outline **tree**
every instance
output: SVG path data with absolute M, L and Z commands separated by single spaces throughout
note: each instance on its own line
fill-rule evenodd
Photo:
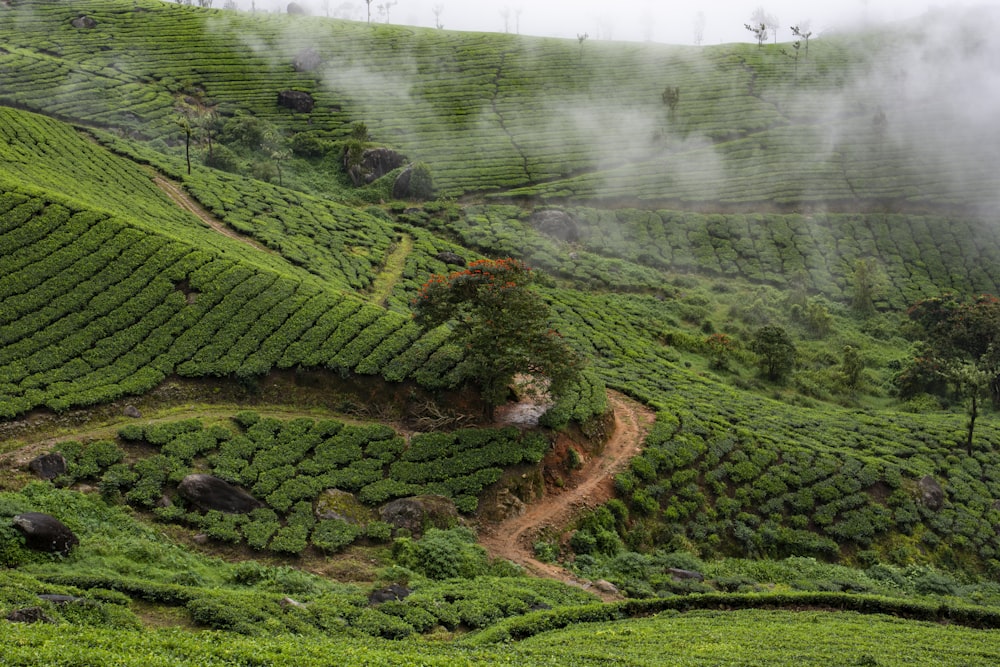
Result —
M 746 29 L 754 34 L 758 44 L 760 48 L 766 40 L 768 35 L 767 32 L 767 26 L 763 23 L 756 23 L 752 24 L 743 24 Z
M 666 86 L 661 96 L 664 104 L 668 106 L 669 111 L 673 114 L 680 98 L 680 90 L 679 86 Z
M 466 269 L 445 275 L 433 275 L 421 288 L 414 302 L 415 321 L 426 329 L 449 322 L 453 323 L 450 339 L 466 352 L 458 367 L 459 377 L 479 385 L 488 418 L 492 418 L 495 407 L 506 402 L 510 386 L 518 375 L 529 375 L 548 382 L 548 392 L 554 397 L 559 396 L 578 376 L 579 362 L 561 336 L 547 325 L 548 308 L 537 293 L 529 288 L 536 278 L 529 268 L 517 259 L 508 259 L 472 261 Z
M 921 371 L 927 386 L 943 382 L 952 387 L 957 396 L 968 400 L 966 446 L 971 455 L 975 422 L 979 414 L 979 399 L 989 395 L 995 406 L 1000 405 L 1000 299 L 991 295 L 981 295 L 970 303 L 961 302 L 951 294 L 919 301 L 908 312 L 909 318 L 918 325 L 925 337 L 926 348 L 914 369 L 909 369 L 911 378 Z
M 808 58 L 808 52 L 809 40 L 813 33 L 808 28 L 808 24 L 806 23 L 791 27 L 791 32 L 803 42 L 805 50 L 804 56 Z
M 872 258 L 858 259 L 854 264 L 852 306 L 859 315 L 866 317 L 873 315 L 875 311 L 874 300 L 880 296 L 883 290 L 884 278 L 876 260 Z
M 705 339 L 705 346 L 708 351 L 710 359 L 709 363 L 711 368 L 722 371 L 729 370 L 729 365 L 730 359 L 734 353 L 735 346 L 733 341 L 728 335 L 721 333 L 716 333 L 709 336 Z
M 700 46 L 704 39 L 704 34 L 706 26 L 706 18 L 703 11 L 698 11 L 695 16 L 693 28 L 694 32 L 693 39 L 695 45 Z
M 366 5 L 367 15 L 367 22 L 370 26 L 371 22 L 371 5 L 373 1 L 374 0 L 364 0 Z
M 850 345 L 846 345 L 843 350 L 843 358 L 841 366 L 838 373 L 838 379 L 841 385 L 852 395 L 856 393 L 861 386 L 864 368 L 864 361 L 857 347 Z
M 441 16 L 444 10 L 444 6 L 441 4 L 436 4 L 432 9 L 435 19 L 435 27 L 438 29 L 443 29 L 444 27 L 441 21 Z
M 769 379 L 773 381 L 783 380 L 795 366 L 796 349 L 793 341 L 785 329 L 776 325 L 769 325 L 763 327 L 756 332 L 751 343 L 751 349 L 758 357 L 758 363 L 762 373 Z

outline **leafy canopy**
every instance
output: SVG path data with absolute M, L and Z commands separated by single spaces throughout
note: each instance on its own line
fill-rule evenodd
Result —
M 558 397 L 578 376 L 579 362 L 560 334 L 548 326 L 548 307 L 537 293 L 529 288 L 535 278 L 530 268 L 517 259 L 507 259 L 472 261 L 467 268 L 447 275 L 434 275 L 422 286 L 414 302 L 416 322 L 427 328 L 454 321 L 450 338 L 464 350 L 465 355 L 459 367 L 460 377 L 478 384 L 488 411 L 505 402 L 509 387 L 517 375 L 523 374 L 548 380 L 550 394 Z

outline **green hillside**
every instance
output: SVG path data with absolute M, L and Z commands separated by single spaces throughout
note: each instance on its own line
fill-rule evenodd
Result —
M 829 664 L 995 664 L 1000 591 L 1000 430 L 993 404 L 996 372 L 977 385 L 936 362 L 933 335 L 907 316 L 914 302 L 950 293 L 963 302 L 1000 291 L 1000 244 L 995 209 L 999 186 L 991 72 L 994 14 L 984 9 L 810 41 L 807 53 L 788 43 L 684 47 L 468 33 L 197 7 L 149 0 L 0 0 L 0 518 L 0 612 L 7 614 L 51 592 L 85 600 L 39 606 L 51 624 L 0 623 L 11 664 L 60 664 L 59 647 L 74 646 L 70 664 L 210 664 L 311 664 L 365 654 L 368 664 L 604 664 L 623 655 L 638 664 Z M 471 276 L 467 262 L 505 257 L 528 263 L 550 327 L 584 363 L 581 375 L 529 428 L 487 423 L 468 349 L 449 336 L 467 320 L 425 331 L 413 318 L 414 302 L 433 275 Z M 533 577 L 476 545 L 534 504 L 571 492 L 592 469 L 608 476 L 589 498 L 516 537 L 535 551 L 531 568 L 625 601 L 602 602 L 572 586 Z M 26 510 L 56 513 L 82 538 L 70 555 L 53 559 L 26 549 L 11 519 Z M 210 473 L 253 494 L 260 507 L 246 514 L 201 510 L 180 496 L 179 484 L 189 473 Z M 456 512 L 433 533 L 394 528 L 378 514 L 388 500 L 428 494 L 447 497 Z M 60 451 L 70 468 L 50 482 L 29 481 L 28 459 Z M 986 353 L 963 364 L 990 373 L 996 318 L 972 323 Z M 630 430 L 615 391 L 656 412 L 655 423 Z M 773 373 L 760 335 L 777 330 L 793 351 Z M 348 514 L 317 515 L 329 488 L 352 495 Z M 615 435 L 640 439 L 627 461 L 601 457 Z M 414 589 L 405 600 L 369 603 L 368 592 L 393 583 Z M 126 404 L 142 406 L 143 417 L 121 417 Z

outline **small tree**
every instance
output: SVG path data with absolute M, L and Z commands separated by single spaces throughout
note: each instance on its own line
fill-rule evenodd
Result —
M 445 275 L 434 275 L 423 285 L 414 302 L 415 320 L 426 329 L 450 322 L 454 324 L 449 338 L 466 352 L 458 368 L 460 377 L 479 386 L 485 404 L 486 416 L 492 419 L 495 407 L 506 402 L 510 386 L 517 375 L 529 375 L 547 380 L 549 393 L 556 398 L 578 377 L 579 362 L 560 335 L 548 326 L 548 308 L 537 293 L 529 288 L 535 276 L 523 262 L 508 259 L 473 261 L 466 269 Z
M 708 351 L 710 361 L 709 362 L 711 368 L 723 371 L 729 370 L 730 359 L 734 353 L 735 346 L 733 341 L 728 335 L 720 333 L 716 333 L 707 337 L 705 341 L 705 346 Z
M 758 363 L 761 371 L 769 380 L 776 381 L 784 379 L 795 366 L 796 349 L 793 341 L 785 329 L 776 325 L 769 325 L 763 327 L 756 332 L 751 343 L 751 350 L 758 356 Z
M 864 361 L 858 348 L 851 345 L 846 345 L 843 350 L 843 357 L 837 378 L 839 382 L 850 394 L 854 394 L 860 389 L 861 385 L 864 368 Z
M 444 6 L 441 4 L 437 4 L 432 8 L 432 12 L 435 18 L 435 27 L 438 29 L 442 29 L 444 28 L 443 24 L 441 20 L 441 16 L 444 10 Z
M 794 26 L 790 29 L 794 36 L 798 37 L 804 45 L 804 55 L 807 59 L 808 55 L 809 40 L 813 33 L 809 31 L 807 25 L 803 25 L 801 26 Z
M 884 277 L 876 260 L 872 258 L 858 259 L 854 264 L 852 306 L 857 313 L 863 317 L 869 317 L 875 313 L 874 301 L 881 295 L 884 284 Z
M 669 111 L 673 113 L 678 105 L 680 97 L 680 88 L 677 86 L 666 86 L 661 96 L 664 104 L 668 106 Z
M 409 190 L 410 194 L 415 198 L 421 200 L 429 200 L 433 198 L 434 194 L 433 180 L 429 166 L 423 162 L 418 162 L 413 165 L 410 177 Z
M 767 26 L 762 22 L 759 23 L 749 24 L 744 24 L 744 27 L 749 31 L 753 33 L 757 41 L 759 49 L 766 40 L 768 35 Z

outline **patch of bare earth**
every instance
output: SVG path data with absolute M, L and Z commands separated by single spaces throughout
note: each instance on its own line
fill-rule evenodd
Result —
M 185 192 L 180 185 L 157 173 L 153 178 L 153 182 L 176 204 L 181 208 L 196 216 L 212 229 L 221 234 L 241 242 L 260 251 L 274 254 L 273 250 L 254 240 L 235 231 L 213 216 Z
M 614 496 L 613 480 L 615 475 L 626 467 L 631 458 L 639 454 L 646 435 L 655 418 L 655 413 L 641 404 L 618 393 L 609 392 L 609 399 L 614 415 L 614 431 L 601 454 L 590 459 L 566 481 L 562 488 L 555 487 L 547 488 L 541 499 L 527 506 L 523 513 L 482 529 L 480 533 L 480 542 L 494 558 L 502 558 L 516 563 L 535 576 L 550 578 L 591 590 L 606 600 L 619 599 L 616 595 L 594 589 L 592 583 L 580 579 L 559 565 L 540 561 L 534 555 L 534 543 L 540 536 L 560 531 L 582 513 L 599 506 Z

